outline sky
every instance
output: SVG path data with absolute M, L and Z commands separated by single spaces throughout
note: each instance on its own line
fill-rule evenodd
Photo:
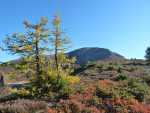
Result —
M 57 13 L 61 16 L 63 29 L 68 35 L 72 41 L 72 48 L 69 50 L 72 50 L 83 47 L 94 47 L 107 48 L 124 56 L 127 58 L 136 58 L 140 59 L 144 58 L 146 48 L 150 45 L 150 0 L 0 0 L 0 45 L 2 45 L 2 42 L 7 34 L 11 34 L 15 32 L 26 32 L 22 23 L 24 20 L 28 20 L 33 23 L 37 23 L 39 21 L 40 17 L 45 16 L 49 18 L 50 22 Z M 0 52 L 0 62 L 3 62 L 18 58 L 18 56 L 12 55 L 7 52 Z

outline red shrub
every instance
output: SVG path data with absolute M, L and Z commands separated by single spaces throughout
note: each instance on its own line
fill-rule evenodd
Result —
M 96 97 L 95 93 L 96 89 L 95 84 L 93 85 L 89 85 L 85 91 L 83 93 L 79 93 L 79 92 L 70 96 L 71 97 L 67 100 L 60 100 L 59 104 L 62 106 L 58 109 L 57 110 L 53 109 L 49 109 L 49 113 L 85 113 L 121 113 L 150 113 L 150 105 L 145 105 L 144 103 L 138 102 L 138 101 L 134 99 L 129 99 L 131 100 L 117 98 L 115 99 L 104 99 Z M 100 86 L 107 89 L 107 88 L 116 86 L 119 83 L 116 83 L 110 80 L 102 80 L 98 82 Z
M 57 110 L 50 108 L 48 109 L 48 113 L 58 113 Z

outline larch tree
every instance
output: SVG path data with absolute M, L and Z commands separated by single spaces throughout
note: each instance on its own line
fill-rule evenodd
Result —
M 53 46 L 53 49 L 52 49 L 54 53 L 54 63 L 57 75 L 57 82 L 59 82 L 60 77 L 61 79 L 61 74 L 63 74 L 62 71 L 66 74 L 70 74 L 72 69 L 71 68 L 71 63 L 72 65 L 75 61 L 75 58 L 68 58 L 68 56 L 66 56 L 65 52 L 67 51 L 69 46 L 70 46 L 70 41 L 69 39 L 65 34 L 61 28 L 61 20 L 59 16 L 55 16 L 55 17 L 52 23 L 53 23 L 53 29 L 54 29 L 51 34 L 52 34 L 50 38 L 51 45 Z
M 25 29 L 26 27 L 27 32 L 23 33 L 15 33 L 11 35 L 8 35 L 4 41 L 5 46 L 4 50 L 6 50 L 13 54 L 17 54 L 23 57 L 24 58 L 28 57 L 32 57 L 33 63 L 34 65 L 35 63 L 35 72 L 37 76 L 39 76 L 41 71 L 40 59 L 45 52 L 48 48 L 45 43 L 47 43 L 47 40 L 49 35 L 49 31 L 46 26 L 47 26 L 48 21 L 47 18 L 43 17 L 42 17 L 39 23 L 35 24 L 31 24 L 30 22 L 26 21 L 24 21 Z

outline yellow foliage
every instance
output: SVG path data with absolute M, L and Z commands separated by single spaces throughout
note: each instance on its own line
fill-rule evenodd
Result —
M 19 89 L 13 88 L 15 89 L 11 89 L 12 94 L 13 93 L 16 93 L 20 95 L 25 96 L 29 95 L 31 93 L 29 91 L 23 88 Z
M 60 17 L 58 16 L 57 15 L 54 19 L 53 23 L 56 27 L 60 25 L 61 21 Z
M 24 48 L 24 50 L 31 51 L 33 49 L 31 45 L 26 45 Z
M 67 75 L 69 73 L 67 73 L 62 70 L 61 69 L 60 75 L 61 73 L 61 77 L 62 79 L 67 81 L 71 84 L 75 84 L 80 82 L 80 77 L 77 76 Z M 54 69 L 52 73 L 54 73 L 49 75 L 52 75 L 54 78 L 55 80 L 57 77 L 57 75 L 55 71 L 54 72 Z
M 67 80 L 70 84 L 75 84 L 80 82 L 80 78 L 76 76 L 62 76 L 62 80 L 63 79 Z
M 67 73 L 65 73 L 62 69 L 60 73 L 61 79 L 62 79 L 69 82 L 69 84 L 75 84 L 80 82 L 80 77 L 76 76 L 67 75 Z M 58 79 L 57 78 L 57 74 L 55 69 L 50 70 L 52 69 L 50 69 L 48 72 L 48 75 L 54 80 Z
M 19 89 L 21 90 L 17 90 L 19 91 L 17 92 L 19 95 L 26 96 L 30 94 L 31 93 L 27 90 L 23 88 Z

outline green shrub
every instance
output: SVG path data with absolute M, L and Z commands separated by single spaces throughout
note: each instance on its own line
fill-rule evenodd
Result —
M 57 98 L 60 99 L 58 98 L 64 99 L 69 98 L 70 95 L 74 92 L 74 88 L 69 85 L 69 84 L 61 82 L 63 83 L 59 85 L 61 85 L 57 93 L 58 93 L 58 94 Z M 61 81 L 63 81 L 62 79 Z
M 3 87 L 5 88 L 1 88 L 0 91 L 0 102 L 4 102 L 12 100 L 15 100 L 21 98 L 28 98 L 28 99 L 33 97 L 31 95 L 29 91 L 30 90 L 28 90 L 24 88 L 20 88 L 20 89 L 15 88 Z
M 104 65 L 102 64 L 97 64 L 96 67 L 100 69 L 103 69 Z
M 96 88 L 96 95 L 100 98 L 123 98 L 127 99 L 134 98 L 138 100 L 139 101 L 144 101 L 145 99 L 150 97 L 149 86 L 142 80 L 138 78 L 130 78 L 126 79 L 126 77 L 122 76 L 117 77 L 122 80 L 123 80 L 125 81 L 112 82 L 114 81 L 106 80 L 100 81 Z M 127 80 L 124 80 L 125 79 Z
M 94 105 L 92 106 L 96 106 L 100 104 L 99 98 L 97 98 L 96 96 L 94 97 L 87 101 L 87 102 L 90 106 Z
M 127 88 L 127 84 L 124 82 L 123 81 L 115 83 L 108 80 L 102 80 L 104 81 L 99 81 L 101 82 L 97 85 L 96 90 L 96 95 L 100 98 L 104 98 L 102 99 L 109 98 L 121 98 L 128 99 L 134 97 L 131 95 L 132 94 L 128 92 Z
M 0 88 L 0 102 L 4 102 L 9 100 L 13 100 L 18 98 L 16 94 L 13 93 L 11 88 L 7 87 L 2 87 L 4 88 Z
M 122 73 L 122 68 L 119 66 L 117 70 L 118 73 Z
M 98 98 L 104 98 L 102 99 L 107 98 L 112 98 L 112 94 L 110 90 L 106 89 L 108 90 L 102 88 L 101 86 L 97 86 L 96 89 L 96 96 L 100 97 Z
M 140 101 L 144 101 L 147 96 L 149 96 L 149 86 L 144 82 L 138 79 L 133 78 L 129 80 L 128 83 L 128 92 L 132 94 L 134 96 L 136 96 L 134 97 Z
M 130 67 L 128 71 L 132 72 L 138 69 L 135 67 Z
M 127 75 L 123 74 L 119 74 L 116 79 L 116 80 L 120 81 L 121 79 L 121 81 L 126 80 L 128 79 Z
M 78 78 L 77 77 L 73 77 L 69 76 L 70 77 L 65 76 L 67 77 L 60 76 L 59 81 L 57 81 L 57 78 L 56 73 L 46 74 L 46 73 L 44 74 L 39 76 L 39 78 L 33 78 L 32 80 L 32 84 L 30 90 L 31 93 L 33 97 L 44 98 L 57 98 L 55 99 L 61 98 L 65 98 L 69 97 L 70 93 L 71 95 L 73 91 L 72 83 L 76 83 L 78 80 Z
M 147 74 L 147 75 L 142 76 L 141 79 L 148 84 L 150 83 L 150 75 Z
M 111 65 L 110 64 L 107 68 L 107 70 L 111 70 L 110 71 L 115 69 L 115 66 Z
M 15 100 L 19 98 L 17 94 L 10 94 L 8 95 L 7 95 L 0 97 L 0 102 L 4 102 L 8 101 Z

